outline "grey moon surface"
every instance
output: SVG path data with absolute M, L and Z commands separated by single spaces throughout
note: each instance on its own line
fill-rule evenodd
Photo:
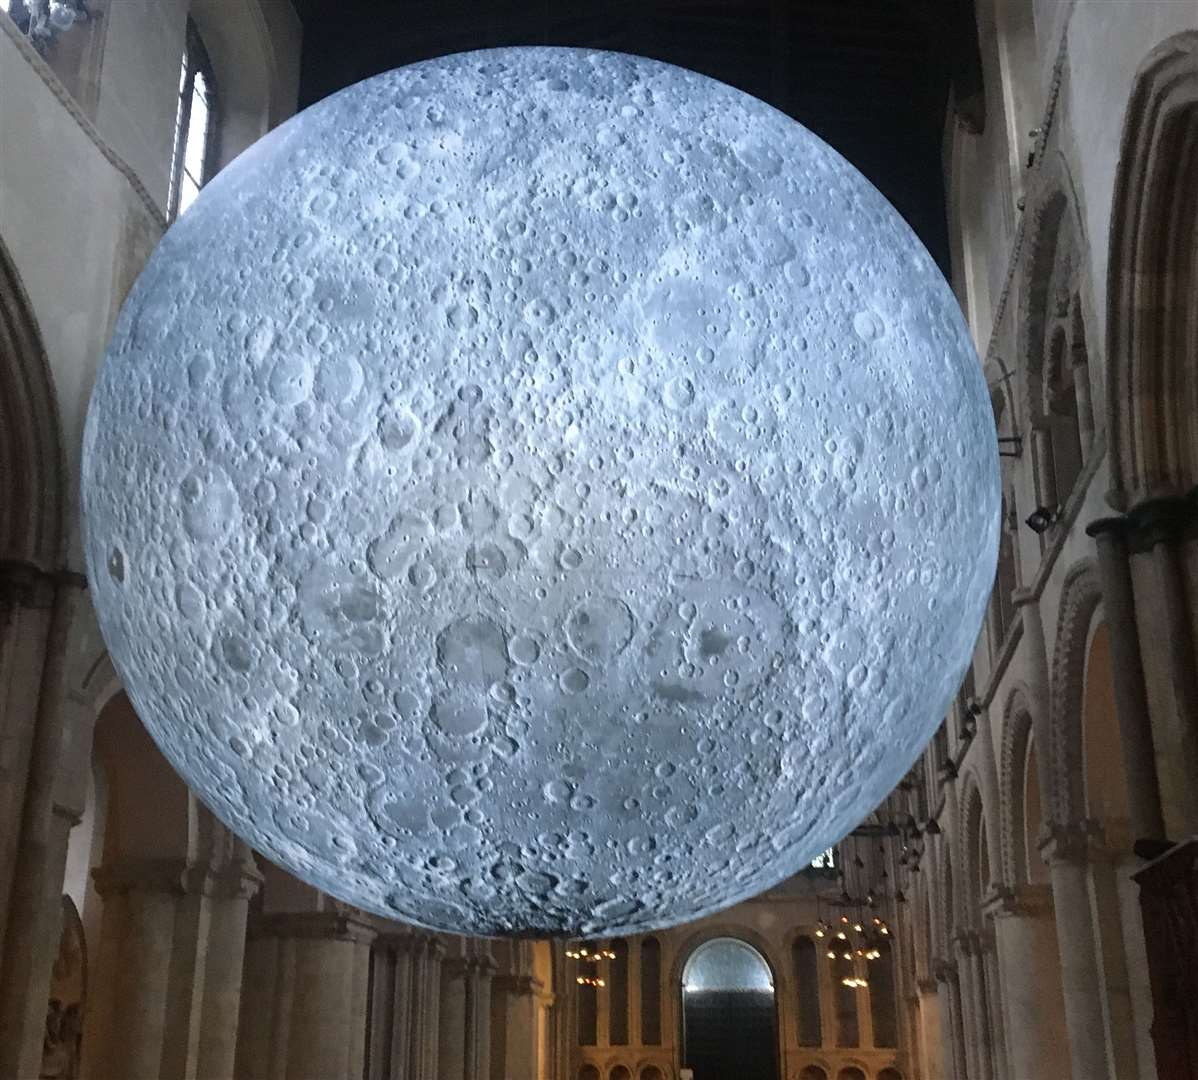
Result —
M 253 847 L 310 884 L 366 910 L 447 932 L 601 937 L 680 924 L 753 895 L 797 871 L 869 813 L 905 774 L 944 716 L 970 658 L 995 571 L 999 491 L 994 422 L 979 363 L 950 287 L 908 226 L 856 169 L 795 121 L 744 93 L 684 69 L 631 56 L 560 48 L 515 48 L 442 57 L 367 80 L 318 103 L 274 130 L 221 172 L 163 238 L 122 309 L 87 415 L 82 476 L 86 563 L 103 634 L 137 712 L 167 758 L 208 806 Z

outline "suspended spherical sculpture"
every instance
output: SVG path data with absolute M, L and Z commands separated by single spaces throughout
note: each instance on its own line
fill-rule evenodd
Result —
M 754 894 L 808 863 L 889 793 L 939 723 L 967 665 L 995 568 L 998 490 L 994 427 L 981 372 L 951 292 L 908 226 L 851 166 L 793 120 L 731 87 L 669 65 L 617 54 L 528 48 L 455 55 L 395 71 L 336 94 L 281 126 L 223 171 L 163 239 L 123 308 L 88 414 L 82 479 L 89 580 L 106 640 L 139 714 L 167 757 L 219 816 L 264 854 L 337 898 L 421 925 L 460 932 L 609 935 L 680 923 Z

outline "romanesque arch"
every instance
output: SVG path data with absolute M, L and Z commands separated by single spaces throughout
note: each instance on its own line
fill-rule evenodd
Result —
M 999 767 L 999 854 L 1002 884 L 1008 888 L 1027 882 L 1030 851 L 1028 843 L 1026 792 L 1030 781 L 1038 788 L 1038 777 L 1029 777 L 1029 764 L 1033 741 L 1033 719 L 1028 695 L 1022 687 L 1015 687 L 1008 697 L 1003 710 Z
M 60 568 L 64 543 L 64 462 L 55 394 L 48 362 L 28 297 L 9 254 L 0 240 L 0 564 L 11 561 L 49 572 Z
M 1031 454 L 1037 504 L 1049 508 L 1064 507 L 1073 492 L 1087 458 L 1094 429 L 1085 327 L 1085 238 L 1077 198 L 1064 157 L 1054 150 L 1038 171 L 1037 187 L 1028 195 L 1026 254 L 1018 307 L 1018 403 L 1026 448 Z
M 1107 403 L 1113 479 L 1109 502 L 1123 510 L 1147 498 L 1183 494 L 1198 484 L 1198 369 L 1193 360 L 1198 348 L 1198 203 L 1193 194 L 1198 188 L 1198 32 L 1175 35 L 1154 50 L 1140 70 L 1126 113 L 1113 199 L 1107 299 Z
M 1048 767 L 1052 803 L 1050 810 L 1052 821 L 1061 825 L 1086 818 L 1083 697 L 1085 684 L 1086 661 L 1092 624 L 1101 601 L 1101 589 L 1094 561 L 1087 560 L 1073 566 L 1065 576 L 1052 660 L 1051 675 Z

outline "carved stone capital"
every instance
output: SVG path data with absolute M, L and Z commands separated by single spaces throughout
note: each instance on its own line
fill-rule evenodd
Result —
M 180 857 L 138 860 L 123 860 L 98 867 L 91 873 L 97 889 L 102 897 L 125 895 L 135 892 L 159 893 L 179 896 L 199 894 L 212 897 L 249 899 L 257 890 L 263 880 L 255 868 L 238 863 L 215 868 L 207 864 L 191 862 Z
M 493 986 L 515 996 L 541 996 L 545 985 L 534 976 L 526 974 L 502 974 L 494 976 Z
M 1101 826 L 1091 819 L 1064 823 L 1048 823 L 1043 827 L 1038 845 L 1040 851 L 1046 863 L 1086 863 L 1102 857 Z
M 1049 917 L 1052 913 L 1052 895 L 1051 886 L 1047 884 L 1022 884 L 1014 886 L 996 886 L 983 900 L 983 913 L 992 918 L 1016 917 L 1031 918 Z
M 943 958 L 934 957 L 929 960 L 929 968 L 936 983 L 951 983 L 957 981 L 957 966 L 954 961 Z
M 485 955 L 476 954 L 472 955 L 460 955 L 446 958 L 442 963 L 442 969 L 450 978 L 475 976 L 488 978 L 494 976 L 498 966 L 492 957 Z
M 247 936 L 252 939 L 272 938 L 326 940 L 368 944 L 374 941 L 376 934 L 374 928 L 355 916 L 337 911 L 297 912 L 257 913 L 251 916 L 247 929 Z

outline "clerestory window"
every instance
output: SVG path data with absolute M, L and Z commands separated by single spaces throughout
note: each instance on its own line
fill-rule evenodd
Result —
M 193 21 L 188 19 L 186 41 L 181 69 L 168 201 L 168 220 L 174 220 L 188 208 L 214 171 L 217 118 L 217 99 L 211 64 L 205 46 Z

